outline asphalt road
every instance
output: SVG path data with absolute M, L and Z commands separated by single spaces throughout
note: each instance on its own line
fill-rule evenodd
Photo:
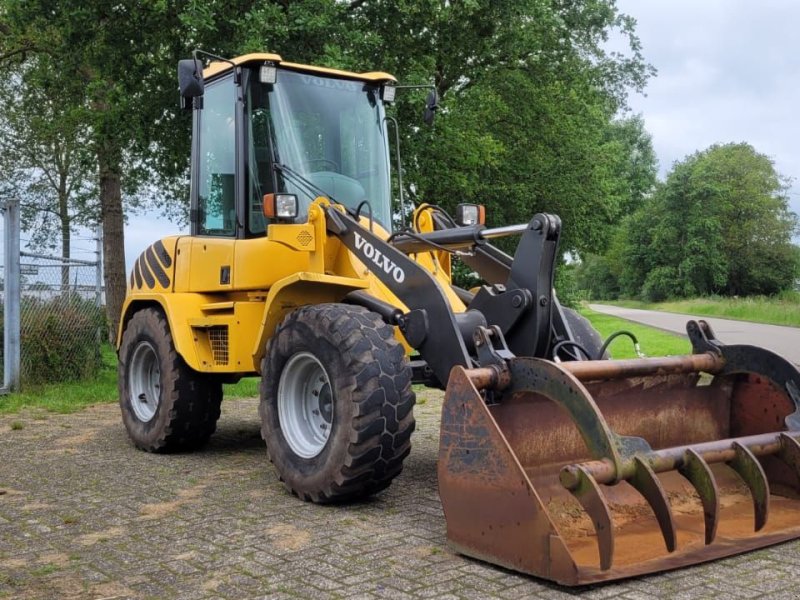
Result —
M 800 328 L 764 324 L 710 317 L 652 311 L 597 304 L 589 304 L 592 310 L 639 323 L 686 335 L 686 322 L 691 319 L 703 319 L 710 324 L 716 336 L 721 342 L 729 344 L 750 344 L 769 349 L 795 363 L 800 365 Z

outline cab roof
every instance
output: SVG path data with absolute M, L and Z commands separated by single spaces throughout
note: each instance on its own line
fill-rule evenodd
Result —
M 204 79 L 214 78 L 232 70 L 236 66 L 243 66 L 249 63 L 257 63 L 270 62 L 278 66 L 304 72 L 378 83 L 388 81 L 396 81 L 396 77 L 384 72 L 374 72 L 358 73 L 322 67 L 293 63 L 284 61 L 280 55 L 267 53 L 253 53 L 230 59 L 230 62 L 224 61 L 213 61 L 204 69 L 203 74 Z

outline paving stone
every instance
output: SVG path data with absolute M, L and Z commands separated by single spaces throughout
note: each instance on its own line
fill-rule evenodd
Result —
M 437 492 L 436 465 L 441 394 L 426 394 L 426 402 L 415 409 L 419 424 L 405 469 L 389 489 L 374 498 L 348 506 L 314 506 L 289 495 L 268 463 L 260 436 L 256 400 L 225 401 L 217 433 L 205 449 L 191 454 L 153 455 L 137 451 L 128 440 L 115 405 L 98 406 L 70 415 L 51 415 L 40 421 L 27 414 L 0 417 L 0 456 L 14 458 L 0 462 L 0 487 L 14 491 L 0 495 L 0 598 L 42 599 L 167 598 L 178 600 L 312 598 L 316 599 L 440 598 L 476 600 L 482 598 L 567 600 L 654 599 L 685 600 L 731 598 L 797 598 L 800 594 L 800 543 L 792 542 L 714 563 L 616 583 L 573 589 L 555 585 L 454 554 L 446 544 L 444 519 Z M 8 424 L 13 420 L 25 421 L 24 429 L 13 432 Z

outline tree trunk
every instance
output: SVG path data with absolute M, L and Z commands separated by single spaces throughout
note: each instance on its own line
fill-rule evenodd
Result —
M 109 325 L 109 340 L 113 345 L 115 341 L 122 307 L 126 292 L 126 284 L 124 242 L 124 226 L 121 189 L 121 151 L 114 149 L 108 149 L 108 144 L 98 154 L 101 214 L 103 230 L 103 264 L 107 321 Z

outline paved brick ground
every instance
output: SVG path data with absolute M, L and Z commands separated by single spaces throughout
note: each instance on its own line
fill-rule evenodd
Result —
M 346 507 L 322 507 L 302 503 L 286 493 L 267 462 L 259 433 L 255 400 L 225 401 L 219 430 L 206 450 L 189 455 L 155 456 L 135 450 L 128 441 L 115 406 L 99 406 L 71 415 L 28 413 L 0 420 L 0 597 L 29 598 L 409 598 L 566 598 L 578 595 L 588 598 L 796 598 L 800 593 L 800 544 L 792 543 L 723 561 L 657 576 L 582 590 L 560 588 L 452 554 L 446 546 L 443 517 L 436 490 L 435 467 L 440 395 L 425 392 L 417 409 L 418 431 L 406 469 L 391 488 L 370 501 Z

